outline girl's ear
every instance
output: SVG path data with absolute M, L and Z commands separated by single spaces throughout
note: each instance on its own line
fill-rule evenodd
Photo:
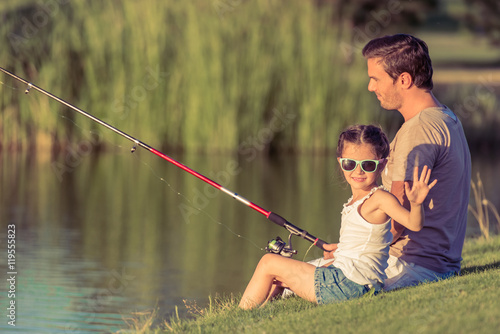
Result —
M 383 162 L 379 164 L 379 172 L 382 172 L 386 166 L 386 165 L 388 161 L 388 160 L 386 157 Z

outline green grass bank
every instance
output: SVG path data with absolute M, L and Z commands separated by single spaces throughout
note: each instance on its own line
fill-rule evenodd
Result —
M 239 297 L 215 298 L 207 309 L 201 309 L 191 306 L 191 310 L 197 315 L 195 319 L 181 319 L 174 317 L 166 321 L 159 318 L 160 310 L 153 314 L 145 314 L 129 320 L 131 333 L 253 333 L 274 333 L 278 332 L 297 333 L 439 333 L 497 333 L 500 326 L 500 319 L 497 314 L 500 307 L 500 236 L 495 236 L 487 240 L 482 238 L 466 240 L 463 253 L 462 275 L 450 279 L 372 296 L 333 305 L 317 306 L 297 298 L 293 298 L 274 302 L 261 309 L 246 311 L 239 310 L 237 306 Z

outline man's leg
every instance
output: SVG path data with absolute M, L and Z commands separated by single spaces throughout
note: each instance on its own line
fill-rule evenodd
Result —
M 393 256 L 390 256 L 388 262 L 388 267 L 385 272 L 387 276 L 387 278 L 384 283 L 384 290 L 387 291 L 410 286 L 414 286 L 424 282 L 431 282 L 451 277 L 455 273 L 438 273 L 426 268 L 406 262 Z

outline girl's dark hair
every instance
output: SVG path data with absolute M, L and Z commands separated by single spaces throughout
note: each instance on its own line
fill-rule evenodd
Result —
M 388 157 L 390 149 L 390 144 L 388 139 L 381 127 L 374 125 L 355 125 L 347 128 L 340 134 L 337 149 L 337 157 L 342 157 L 345 143 L 346 142 L 358 145 L 363 144 L 370 144 L 373 148 L 374 152 L 380 160 Z
M 432 78 L 433 74 L 432 63 L 429 55 L 427 43 L 413 36 L 405 34 L 397 34 L 390 36 L 386 36 L 375 39 L 366 44 L 362 51 L 363 56 L 367 59 L 374 58 L 381 58 L 385 70 L 392 79 L 396 80 L 402 73 L 406 72 L 410 74 L 415 85 L 419 88 L 432 90 L 433 86 Z

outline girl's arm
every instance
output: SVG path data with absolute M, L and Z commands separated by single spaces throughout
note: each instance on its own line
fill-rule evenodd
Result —
M 394 195 L 402 206 L 408 210 L 410 209 L 410 204 L 408 200 L 405 195 L 405 181 L 392 181 L 392 186 L 389 192 Z M 393 235 L 393 243 L 397 240 L 406 227 L 402 225 L 393 219 L 392 220 L 391 232 Z
M 388 196 L 383 197 L 388 197 L 379 201 L 379 209 L 381 210 L 400 224 L 413 231 L 418 231 L 422 229 L 424 220 L 424 210 L 422 205 L 430 190 L 438 182 L 435 180 L 429 184 L 431 170 L 426 166 L 424 165 L 420 178 L 418 176 L 418 169 L 417 165 L 414 169 L 413 182 L 412 186 L 407 182 L 405 182 L 405 192 L 411 207 L 410 211 L 406 210 L 392 194 L 386 193 Z

